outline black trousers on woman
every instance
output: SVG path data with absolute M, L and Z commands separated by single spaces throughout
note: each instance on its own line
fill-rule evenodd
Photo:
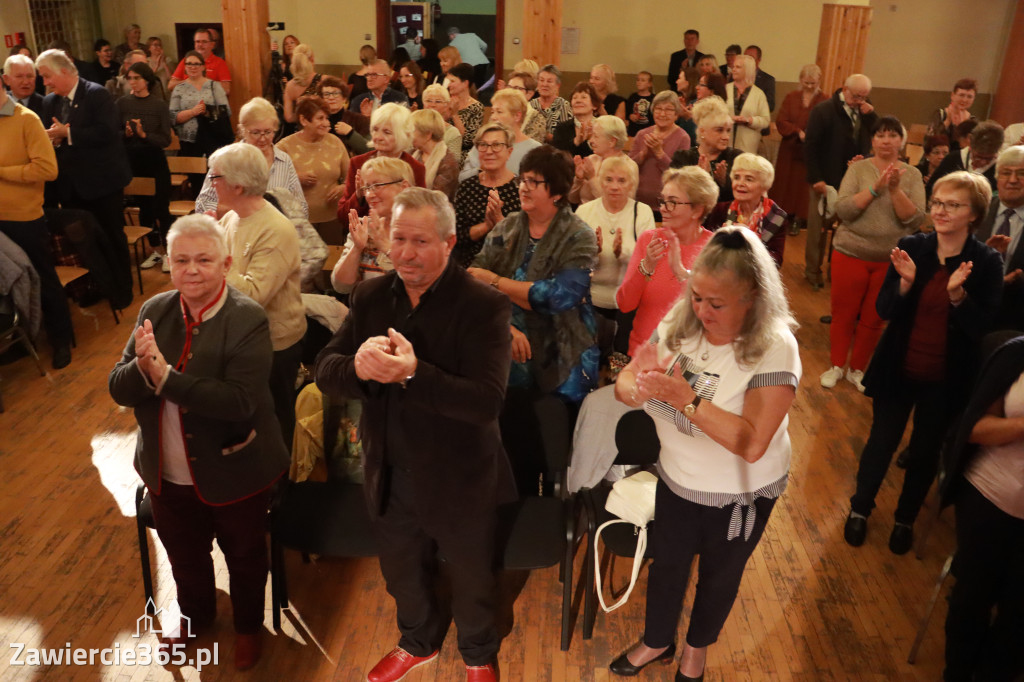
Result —
M 700 648 L 708 646 L 716 641 L 736 598 L 746 563 L 759 542 L 776 501 L 767 497 L 755 500 L 756 518 L 749 540 L 744 540 L 743 533 L 729 541 L 727 537 L 734 505 L 718 508 L 690 502 L 675 495 L 662 480 L 658 482 L 656 497 L 655 520 L 650 527 L 653 561 L 649 569 L 644 643 L 651 648 L 664 648 L 674 642 L 693 558 L 699 554 L 698 578 L 686 640 L 691 647 Z
M 1005 513 L 968 482 L 963 481 L 955 503 L 956 517 L 957 549 L 954 572 L 956 580 L 950 598 L 947 618 L 944 681 L 949 682 L 969 682 L 976 679 L 991 682 L 1017 682 L 1024 678 L 1024 538 L 1024 520 Z
M 909 447 L 909 460 L 895 515 L 896 522 L 909 525 L 913 524 L 936 475 L 941 445 L 957 408 L 951 400 L 950 389 L 942 383 L 922 382 L 904 378 L 896 394 L 876 396 L 873 400 L 873 419 L 870 434 L 861 456 L 856 482 L 856 492 L 851 498 L 851 510 L 867 518 L 875 506 L 875 498 L 885 477 L 893 456 L 901 441 L 908 420 L 913 410 L 913 429 Z
M 127 149 L 130 166 L 134 177 L 152 177 L 155 181 L 155 195 L 151 197 L 136 197 L 140 210 L 140 221 L 143 226 L 154 228 L 154 232 L 149 235 L 150 244 L 154 246 L 161 245 L 172 222 L 169 209 L 171 182 L 170 172 L 164 151 L 152 145 L 129 145 Z

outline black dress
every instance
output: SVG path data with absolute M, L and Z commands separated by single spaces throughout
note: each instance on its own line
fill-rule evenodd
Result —
M 614 116 L 620 104 L 624 103 L 625 99 L 613 93 L 610 93 L 605 96 L 603 103 L 605 114 Z
M 502 211 L 503 217 L 520 210 L 520 202 L 518 190 L 518 179 L 514 177 L 510 182 L 495 188 L 485 187 L 479 181 L 479 175 L 474 175 L 462 182 L 457 189 L 454 201 L 457 241 L 452 254 L 457 263 L 467 268 L 484 245 L 485 237 L 475 242 L 470 236 L 470 228 L 484 221 L 489 193 L 491 189 L 496 189 L 503 204 Z
M 719 154 L 718 159 L 710 162 L 712 174 L 720 163 L 726 163 L 726 178 L 723 184 L 719 185 L 719 202 L 731 202 L 734 198 L 731 186 L 731 173 L 733 162 L 742 152 L 736 148 L 728 147 Z M 700 153 L 698 146 L 689 149 L 676 151 L 670 162 L 670 168 L 677 168 L 698 165 Z

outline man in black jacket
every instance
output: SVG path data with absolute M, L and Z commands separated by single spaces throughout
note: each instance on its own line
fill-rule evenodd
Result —
M 3 81 L 15 101 L 29 109 L 38 116 L 42 115 L 43 96 L 35 92 L 36 78 L 35 68 L 31 59 L 24 55 L 18 54 L 9 56 L 4 63 Z
M 694 29 L 690 29 L 684 32 L 684 49 L 671 53 L 668 75 L 668 79 L 669 87 L 672 91 L 676 91 L 676 83 L 680 70 L 685 67 L 690 68 L 695 68 L 700 59 L 705 55 L 696 49 L 700 41 L 700 36 L 698 31 Z
M 996 162 L 995 172 L 998 194 L 992 199 L 988 212 L 977 229 L 976 237 L 1003 254 L 1004 266 L 1004 278 L 1003 293 L 996 323 L 996 329 L 1012 329 L 1024 331 L 1024 247 L 1021 237 L 1024 232 L 1024 146 L 1012 146 L 1003 151 Z
M 848 77 L 842 88 L 836 91 L 830 99 L 815 106 L 810 113 L 804 141 L 804 154 L 807 170 L 807 180 L 810 186 L 810 201 L 805 252 L 805 276 L 817 290 L 823 284 L 821 268 L 824 251 L 824 221 L 818 210 L 819 200 L 826 195 L 828 186 L 838 190 L 849 163 L 857 157 L 868 153 L 871 145 L 872 130 L 878 117 L 868 99 L 872 86 L 870 79 L 862 74 L 855 74 Z

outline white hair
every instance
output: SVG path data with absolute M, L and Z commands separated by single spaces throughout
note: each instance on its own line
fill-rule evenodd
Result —
M 224 257 L 228 255 L 228 248 L 226 236 L 215 219 L 205 214 L 191 214 L 178 218 L 171 226 L 166 237 L 168 253 L 173 254 L 174 250 L 173 246 L 178 237 L 205 238 L 212 240 L 216 244 L 218 256 Z
M 392 215 L 396 217 L 401 210 L 409 209 L 430 208 L 434 209 L 436 220 L 435 228 L 439 237 L 444 241 L 456 234 L 456 221 L 454 209 L 444 192 L 416 187 L 410 187 L 400 192 L 394 199 L 392 210 Z
M 5 61 L 3 67 L 3 71 L 6 75 L 15 66 L 27 66 L 33 69 L 33 73 L 35 73 L 35 66 L 32 61 L 28 56 L 20 54 L 15 54 L 8 57 Z
M 69 73 L 78 74 L 78 70 L 73 61 L 63 50 L 55 49 L 50 49 L 45 51 L 37 57 L 35 64 L 37 69 L 45 67 L 55 72 L 63 71 Z
M 241 187 L 245 196 L 261 196 L 266 192 L 270 171 L 263 153 L 256 146 L 245 143 L 235 143 L 221 148 L 213 153 L 208 160 L 211 168 L 215 167 L 226 183 Z

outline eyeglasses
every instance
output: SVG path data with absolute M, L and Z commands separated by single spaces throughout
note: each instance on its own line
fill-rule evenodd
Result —
M 968 206 L 967 204 L 955 202 L 945 202 L 932 199 L 928 205 L 930 211 L 940 211 L 950 213 L 954 213 L 958 211 L 962 208 Z
M 376 193 L 383 187 L 400 183 L 403 180 L 399 179 L 394 181 L 365 185 L 357 191 L 362 197 L 369 193 Z
M 511 86 L 511 85 L 507 88 L 519 91 L 523 93 L 529 92 L 528 91 L 528 89 L 522 86 Z
M 321 95 L 325 98 L 338 98 L 342 97 L 342 93 L 339 91 L 322 91 Z
M 246 130 L 246 134 L 250 135 L 255 138 L 263 138 L 272 137 L 276 131 L 272 130 Z
M 492 150 L 497 152 L 510 146 L 506 143 L 502 142 L 485 143 L 487 142 L 478 142 L 474 145 L 480 153 Z
M 668 106 L 660 106 L 653 109 L 654 113 L 658 113 L 676 115 L 677 111 L 676 107 Z
M 657 200 L 659 206 L 668 210 L 669 211 L 673 211 L 680 205 L 694 206 L 694 202 L 680 201 L 659 197 Z
M 366 79 L 367 78 L 376 77 L 385 77 L 389 74 L 377 73 L 369 72 L 365 74 Z
M 521 177 L 519 182 L 521 186 L 524 186 L 531 191 L 537 189 L 538 186 L 543 185 L 548 185 L 548 182 L 544 180 L 538 180 L 533 178 L 525 177 Z
M 1024 168 L 1017 168 L 1013 169 L 1009 168 L 1003 168 L 997 173 L 997 177 L 1006 180 L 1010 179 L 1011 177 L 1024 182 Z
M 200 67 L 204 65 L 204 63 L 202 62 L 185 62 L 185 66 L 188 67 Z

